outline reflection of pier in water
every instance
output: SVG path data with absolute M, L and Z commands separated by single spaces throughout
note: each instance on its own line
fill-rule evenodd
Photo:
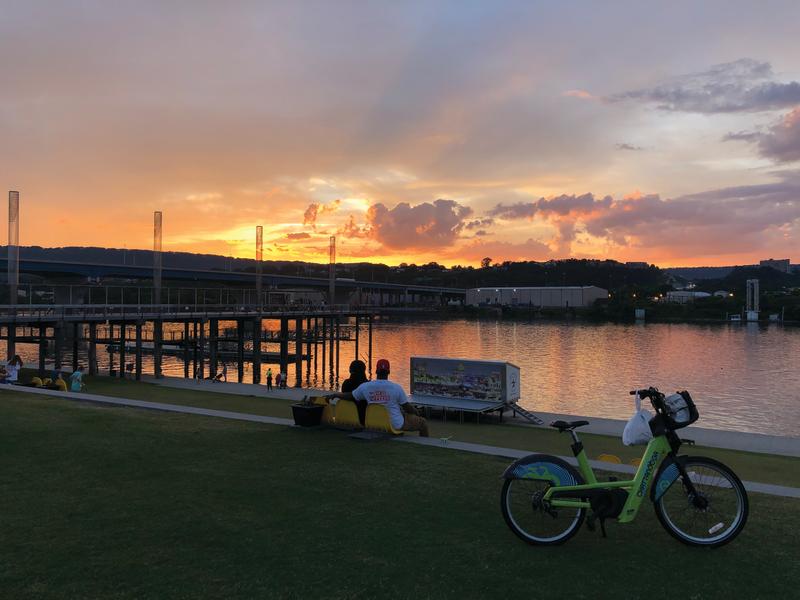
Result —
M 381 315 L 400 314 L 420 311 L 394 308 L 335 306 L 326 307 L 304 306 L 300 307 L 278 306 L 256 307 L 222 305 L 218 306 L 134 305 L 52 305 L 48 306 L 0 306 L 0 339 L 6 339 L 9 354 L 14 355 L 16 343 L 38 344 L 38 368 L 43 374 L 49 353 L 56 369 L 64 368 L 64 350 L 71 346 L 72 369 L 87 364 L 90 375 L 98 372 L 97 344 L 106 346 L 110 355 L 109 373 L 123 375 L 125 368 L 114 369 L 115 354 L 119 365 L 126 365 L 136 380 L 142 376 L 142 355 L 152 355 L 154 376 L 161 377 L 163 355 L 182 357 L 185 378 L 217 375 L 222 361 L 236 362 L 239 382 L 244 381 L 244 363 L 252 363 L 253 383 L 261 383 L 261 364 L 275 364 L 286 374 L 289 363 L 295 365 L 295 386 L 302 386 L 304 360 L 307 381 L 313 365 L 315 373 L 320 360 L 324 379 L 326 369 L 330 376 L 339 372 L 340 343 L 352 343 L 359 356 L 359 344 L 366 342 L 368 365 L 372 364 L 373 319 Z M 278 321 L 279 328 L 264 327 L 264 321 Z M 267 350 L 266 344 L 278 344 L 278 352 Z

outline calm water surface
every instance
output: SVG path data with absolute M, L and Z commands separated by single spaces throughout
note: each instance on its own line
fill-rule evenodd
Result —
M 374 326 L 373 359 L 388 358 L 393 366 L 391 378 L 409 387 L 409 357 L 417 355 L 505 360 L 521 367 L 521 405 L 532 410 L 599 417 L 628 418 L 633 410 L 629 389 L 654 385 L 665 391 L 690 390 L 701 412 L 700 427 L 799 436 L 800 428 L 800 328 L 746 324 L 593 324 L 574 322 L 524 322 L 473 320 L 378 321 Z M 322 364 L 321 356 L 302 367 L 304 386 L 335 388 L 347 375 L 348 363 L 354 358 L 352 342 L 341 344 L 338 377 Z M 164 373 L 183 376 L 183 365 L 176 357 L 164 357 Z M 25 362 L 36 362 L 36 346 L 18 345 Z M 359 349 L 363 361 L 367 358 L 366 332 L 364 328 Z M 97 348 L 101 368 L 108 368 L 108 355 Z M 152 359 L 145 355 L 144 372 L 152 372 Z M 229 379 L 236 380 L 236 366 L 228 363 Z M 245 366 L 246 382 L 252 379 L 250 363 Z M 289 383 L 295 382 L 294 367 L 289 367 Z M 278 351 L 277 344 L 268 344 L 265 350 Z M 70 365 L 69 352 L 65 352 L 65 365 Z

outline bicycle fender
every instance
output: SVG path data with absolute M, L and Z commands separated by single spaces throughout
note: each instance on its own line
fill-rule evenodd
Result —
M 681 456 L 675 457 L 668 456 L 662 463 L 656 476 L 655 481 L 650 490 L 650 498 L 655 503 L 667 492 L 680 475 L 678 464 L 684 465 L 687 456 Z
M 517 460 L 508 467 L 503 474 L 503 479 L 529 479 L 549 481 L 555 486 L 579 485 L 579 483 L 571 472 L 569 464 L 557 457 L 543 454 L 533 454 Z

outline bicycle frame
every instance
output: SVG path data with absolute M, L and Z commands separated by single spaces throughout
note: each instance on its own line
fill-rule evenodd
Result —
M 618 489 L 628 490 L 628 497 L 617 519 L 621 524 L 634 520 L 643 501 L 647 497 L 650 486 L 662 463 L 673 451 L 670 443 L 666 435 L 655 436 L 648 444 L 633 480 L 598 482 L 582 446 L 578 441 L 575 448 L 579 471 L 587 483 L 579 485 L 550 487 L 542 499 L 555 508 L 591 508 L 590 502 L 580 499 L 579 492 L 589 492 L 601 490 Z M 561 495 L 579 495 L 575 500 Z

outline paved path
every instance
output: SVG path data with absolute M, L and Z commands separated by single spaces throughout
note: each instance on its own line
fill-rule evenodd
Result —
M 681 431 L 681 437 L 692 439 L 699 445 L 710 447 L 788 456 L 800 457 L 800 437 L 774 436 L 752 433 L 709 429 L 692 426 Z M 228 382 L 201 381 L 176 377 L 165 377 L 158 379 L 147 375 L 143 380 L 158 385 L 183 389 L 199 390 L 238 395 L 278 398 L 295 401 L 302 399 L 306 395 L 323 395 L 330 392 L 325 390 L 306 388 L 291 388 L 268 391 L 264 385 Z M 547 424 L 555 420 L 587 420 L 591 423 L 579 430 L 582 432 L 620 437 L 627 421 L 623 420 L 558 414 L 535 411 L 535 414 Z M 519 418 L 507 420 L 516 424 L 537 427 Z
M 0 390 L 29 393 L 34 395 L 53 396 L 63 400 L 80 401 L 106 405 L 130 407 L 144 409 L 188 414 L 262 423 L 293 426 L 293 420 L 281 418 L 171 404 L 150 402 L 83 393 L 68 393 L 44 389 L 2 385 Z M 389 439 L 395 442 L 421 445 L 516 459 L 536 452 L 442 439 L 404 436 Z M 800 498 L 800 488 L 795 488 L 747 481 L 743 481 L 747 490 L 771 495 L 795 498 Z M 635 468 L 629 465 L 617 464 L 600 461 L 589 461 L 593 469 L 631 474 L 635 472 Z M 573 456 L 560 456 L 572 465 L 578 464 Z

